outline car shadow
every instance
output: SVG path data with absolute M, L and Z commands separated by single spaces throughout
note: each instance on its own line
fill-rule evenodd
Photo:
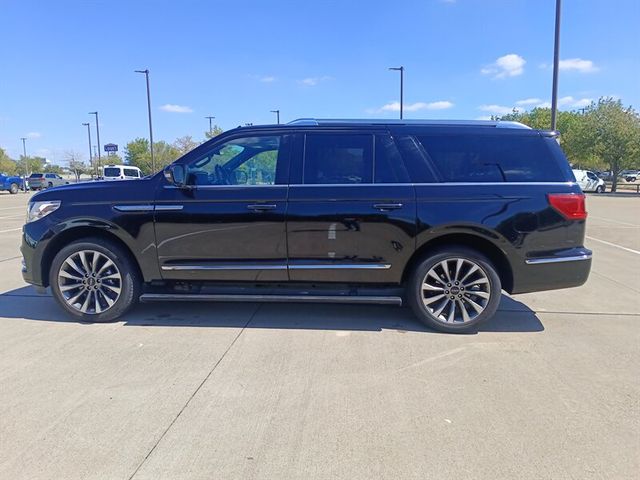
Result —
M 119 320 L 125 326 L 136 326 L 228 328 L 245 328 L 371 331 L 393 330 L 411 332 L 434 332 L 415 319 L 410 309 L 392 306 L 370 305 L 270 303 L 178 302 L 140 304 Z M 0 317 L 34 321 L 91 324 L 70 318 L 56 303 L 50 294 L 38 294 L 33 287 L 28 286 L 0 294 Z M 480 326 L 479 332 L 539 332 L 545 329 L 536 314 L 524 304 L 504 294 L 498 310 L 494 317 Z

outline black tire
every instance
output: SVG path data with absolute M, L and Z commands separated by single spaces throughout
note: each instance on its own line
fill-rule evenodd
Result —
M 19 190 L 19 188 L 17 184 L 15 183 L 11 183 L 9 191 L 10 191 L 10 194 L 17 194 Z
M 495 268 L 487 257 L 476 251 L 464 246 L 450 246 L 433 251 L 417 263 L 413 269 L 406 287 L 406 298 L 414 313 L 420 321 L 429 327 L 447 333 L 464 333 L 475 332 L 480 324 L 489 319 L 496 313 L 501 297 L 501 282 Z M 442 284 L 442 289 L 451 288 L 440 293 L 426 292 L 434 296 L 426 298 L 423 289 L 423 281 L 432 268 L 440 268 L 441 262 L 456 262 L 459 258 L 463 261 L 460 271 L 460 278 L 475 265 L 480 268 L 468 278 L 474 279 L 477 274 L 487 286 L 488 292 L 479 290 L 478 286 L 468 287 L 467 292 L 462 292 L 452 282 L 448 288 L 445 277 L 438 281 Z M 452 323 L 445 320 L 435 316 L 438 305 L 446 304 L 453 305 L 454 317 Z M 456 321 L 456 316 L 458 312 L 462 318 L 462 310 L 465 306 L 470 308 L 476 316 L 468 321 Z M 434 313 L 423 302 L 440 295 L 446 297 L 440 302 L 435 302 Z M 481 313 L 477 313 L 473 308 L 470 301 L 484 308 Z M 450 302 L 451 297 L 444 292 L 453 293 L 456 298 L 461 294 L 465 297 L 457 298 Z M 481 299 L 477 295 L 481 294 L 490 296 L 488 299 Z M 432 278 L 431 282 L 439 283 Z M 476 280 L 466 281 L 472 283 Z M 451 264 L 454 269 L 456 264 Z M 465 309 L 468 314 L 470 309 Z
M 52 182 L 48 182 L 48 184 L 47 188 L 52 188 L 53 186 Z
M 99 238 L 85 238 L 76 241 L 61 249 L 53 260 L 49 277 L 50 286 L 54 297 L 60 306 L 71 316 L 78 320 L 85 322 L 108 322 L 118 319 L 137 303 L 142 291 L 142 280 L 136 264 L 127 251 L 114 242 Z M 83 312 L 78 308 L 68 303 L 68 300 L 61 291 L 58 279 L 63 265 L 68 258 L 83 251 L 96 252 L 100 255 L 93 255 L 94 262 L 99 263 L 95 259 L 101 255 L 112 261 L 120 278 L 115 286 L 120 288 L 119 294 L 112 305 L 108 306 L 105 300 L 105 296 L 100 288 L 101 298 L 101 307 L 95 307 L 96 298 L 100 294 L 94 293 L 95 297 L 89 301 L 88 312 Z M 67 272 L 72 272 L 81 277 L 77 270 L 70 270 L 66 264 Z M 81 296 L 76 305 L 80 305 L 82 298 L 88 298 L 88 292 L 85 297 Z M 93 267 L 94 271 L 100 269 L 94 263 Z M 91 300 L 95 306 L 91 312 Z M 76 294 L 74 290 L 70 296 Z M 75 283 L 78 280 L 70 280 Z
M 605 187 L 601 185 L 596 188 L 596 193 L 604 193 L 605 191 Z
M 636 181 L 636 177 L 631 177 L 626 180 L 629 182 L 634 182 Z

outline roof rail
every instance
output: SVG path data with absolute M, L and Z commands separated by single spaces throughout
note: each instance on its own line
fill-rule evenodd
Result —
M 509 128 L 530 129 L 530 127 L 518 122 L 508 121 L 470 120 L 430 120 L 412 119 L 408 120 L 402 119 L 328 119 L 300 118 L 287 123 L 287 125 L 310 126 L 328 126 L 351 125 L 422 125 L 445 126 L 474 126 L 500 128 Z

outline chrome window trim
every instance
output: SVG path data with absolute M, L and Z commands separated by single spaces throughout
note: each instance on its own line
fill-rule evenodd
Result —
M 567 262 L 588 260 L 592 258 L 592 254 L 585 254 L 581 255 L 562 257 L 546 257 L 542 258 L 526 259 L 525 262 L 528 265 L 546 264 Z
M 370 187 L 375 186 L 379 187 L 386 186 L 457 186 L 509 186 L 513 185 L 520 186 L 530 185 L 543 186 L 573 186 L 577 185 L 577 182 L 444 182 L 422 183 L 415 183 L 407 182 L 405 183 L 364 183 L 342 184 L 290 184 L 289 187 Z

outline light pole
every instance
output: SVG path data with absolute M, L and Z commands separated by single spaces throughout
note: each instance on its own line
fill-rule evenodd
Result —
M 98 112 L 97 111 L 95 112 L 89 112 L 89 114 L 95 115 L 96 121 L 97 144 L 97 153 L 98 159 L 96 167 L 97 170 L 100 167 L 101 163 L 100 143 L 99 126 Z
M 555 25 L 554 53 L 553 74 L 552 96 L 551 115 L 551 130 L 555 131 L 557 123 L 557 99 L 558 81 L 559 59 L 560 37 L 561 7 L 561 0 L 556 0 Z
M 204 118 L 209 120 L 209 133 L 211 136 L 212 130 L 212 120 L 216 118 L 215 116 L 205 116 Z
M 147 98 L 148 108 L 149 131 L 150 141 L 150 148 L 152 167 L 152 172 L 156 173 L 155 172 L 155 165 L 153 145 L 152 121 L 151 104 L 150 96 L 149 73 L 149 69 L 143 70 L 136 70 L 135 73 L 141 73 L 145 75 L 146 79 Z
M 27 185 L 28 169 L 29 171 L 28 164 L 28 160 L 26 152 L 26 137 L 21 137 L 22 142 L 23 146 L 23 155 L 25 162 L 25 174 L 23 184 L 24 191 L 26 194 L 27 190 Z
M 92 146 L 90 128 L 90 123 L 82 123 L 82 125 L 87 127 L 88 138 L 89 146 L 89 160 L 90 166 L 93 164 L 95 174 L 96 174 L 97 177 L 97 166 L 94 164 L 92 156 Z
M 402 66 L 398 67 L 390 67 L 389 70 L 395 71 L 399 71 L 400 73 L 400 119 L 403 119 L 403 80 L 404 68 L 405 67 Z
M 279 109 L 277 110 L 272 110 L 269 112 L 274 113 L 275 113 L 277 117 L 277 124 L 280 124 L 280 111 Z

